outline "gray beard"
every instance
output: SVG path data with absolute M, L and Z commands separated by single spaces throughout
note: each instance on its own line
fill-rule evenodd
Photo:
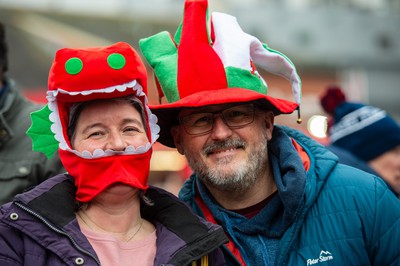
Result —
M 230 163 L 230 159 L 226 158 L 219 161 L 217 166 L 211 169 L 203 163 L 188 155 L 184 146 L 183 148 L 189 164 L 200 180 L 204 182 L 206 185 L 225 192 L 243 192 L 247 190 L 255 184 L 257 180 L 262 174 L 267 164 L 268 156 L 266 132 L 263 130 L 262 136 L 263 134 L 262 142 L 257 146 L 258 148 L 250 153 L 248 160 L 242 160 L 241 162 L 233 164 L 229 169 L 221 170 L 218 165 L 225 166 Z M 234 140 L 232 139 L 225 140 L 227 141 L 213 143 L 202 150 L 203 154 L 207 154 L 208 152 L 217 148 L 228 148 L 234 146 L 242 146 L 244 149 L 247 145 L 243 140 L 239 139 Z

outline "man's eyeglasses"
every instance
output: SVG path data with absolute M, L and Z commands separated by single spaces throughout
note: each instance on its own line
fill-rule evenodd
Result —
M 192 114 L 179 118 L 180 124 L 183 125 L 187 133 L 193 135 L 199 135 L 206 134 L 212 131 L 215 119 L 214 120 L 214 116 L 221 115 L 223 120 L 228 127 L 232 129 L 241 128 L 253 122 L 255 114 L 255 104 L 247 104 L 243 105 L 239 105 L 228 108 L 221 111 L 205 113 L 196 113 Z

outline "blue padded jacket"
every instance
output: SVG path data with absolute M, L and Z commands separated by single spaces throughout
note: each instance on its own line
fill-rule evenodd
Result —
M 276 250 L 270 265 L 312 265 L 317 266 L 340 265 L 400 265 L 400 249 L 398 245 L 400 238 L 400 202 L 380 178 L 349 166 L 339 164 L 337 156 L 318 143 L 298 131 L 282 126 L 275 126 L 273 140 L 268 144 L 269 149 L 274 148 L 273 155 L 297 153 L 295 149 L 279 143 L 287 143 L 288 139 L 293 140 L 303 148 L 310 160 L 310 165 L 307 171 L 302 167 L 293 164 L 302 164 L 300 160 L 295 160 L 291 163 L 281 159 L 290 158 L 290 155 L 272 162 L 277 183 L 282 184 L 289 180 L 285 176 L 294 172 L 300 180 L 303 176 L 305 180 L 305 186 L 278 186 L 278 196 L 283 203 L 284 208 L 295 208 L 291 210 L 286 210 L 276 213 L 282 216 L 284 212 L 295 213 L 294 217 L 285 228 L 281 235 L 274 235 L 279 238 L 275 245 Z M 223 212 L 220 207 L 211 206 L 217 203 L 201 198 L 197 176 L 193 174 L 180 191 L 179 197 L 189 204 L 195 212 L 204 217 L 210 214 L 205 215 L 204 206 L 208 204 L 207 209 L 211 211 L 213 219 L 222 225 L 230 238 L 237 247 L 241 244 L 240 238 L 246 237 L 243 232 L 231 235 L 232 230 L 227 229 L 225 220 L 221 220 L 219 216 L 227 218 L 226 214 L 219 215 Z M 263 255 L 257 252 L 267 246 L 266 240 L 260 248 L 241 250 L 242 258 L 252 258 Z M 281 196 L 289 193 L 303 193 L 297 204 L 285 204 L 286 199 Z M 228 265 L 240 265 L 228 248 L 224 248 L 224 254 Z M 265 227 L 270 226 L 274 220 L 285 220 L 280 217 L 268 217 L 265 221 Z M 253 219 L 258 219 L 257 215 L 246 222 L 250 225 Z M 259 238 L 268 239 L 268 233 Z

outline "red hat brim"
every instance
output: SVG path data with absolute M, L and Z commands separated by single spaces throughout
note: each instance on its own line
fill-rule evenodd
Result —
M 237 103 L 258 101 L 268 109 L 272 111 L 274 115 L 285 114 L 289 114 L 296 110 L 298 106 L 297 103 L 265 95 L 248 89 L 238 88 L 227 88 L 215 90 L 202 91 L 192 94 L 172 103 L 157 105 L 151 105 L 149 106 L 152 111 L 158 118 L 158 124 L 161 128 L 160 135 L 158 141 L 164 145 L 169 147 L 176 148 L 170 131 L 171 127 L 178 124 L 178 115 L 183 108 L 193 108 L 213 105 L 233 103 Z

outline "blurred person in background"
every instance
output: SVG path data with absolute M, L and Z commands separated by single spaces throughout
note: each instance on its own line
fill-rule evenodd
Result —
M 187 158 L 193 172 L 180 191 L 179 197 L 189 204 L 195 212 L 209 220 L 222 226 L 230 241 L 223 250 L 228 265 L 400 265 L 400 250 L 396 244 L 400 238 L 400 202 L 381 179 L 358 169 L 338 163 L 335 155 L 324 147 L 298 131 L 288 127 L 274 124 L 275 116 L 294 112 L 299 106 L 301 95 L 301 81 L 293 64 L 285 55 L 269 47 L 255 37 L 243 32 L 233 16 L 217 12 L 208 12 L 208 2 L 204 0 L 186 0 L 183 21 L 174 35 L 164 31 L 139 41 L 142 53 L 154 70 L 159 97 L 165 96 L 168 103 L 149 106 L 159 119 L 161 129 L 158 141 L 170 147 L 174 147 Z M 278 74 L 290 80 L 295 102 L 267 96 L 267 84 L 257 71 L 256 66 L 274 74 Z
M 57 155 L 54 155 L 51 159 L 47 159 L 45 155 L 39 152 L 32 151 L 32 146 L 31 139 L 25 134 L 30 124 L 30 113 L 31 113 L 44 107 L 34 103 L 26 99 L 16 87 L 14 82 L 11 78 L 7 77 L 8 63 L 8 50 L 4 25 L 0 23 L 0 204 L 11 201 L 14 196 L 19 193 L 30 187 L 38 184 L 50 177 L 58 173 L 65 172 Z
M 127 43 L 120 42 L 110 46 L 75 49 L 65 48 L 57 51 L 49 75 L 49 88 L 47 95 L 49 111 L 41 111 L 42 116 L 33 116 L 32 126 L 27 134 L 39 128 L 47 141 L 35 147 L 43 149 L 48 145 L 54 147 L 45 136 L 54 135 L 61 161 L 68 172 L 48 179 L 29 191 L 16 196 L 13 201 L 2 206 L 0 218 L 0 265 L 170 265 L 184 266 L 189 265 L 226 265 L 219 246 L 227 241 L 221 227 L 205 221 L 197 216 L 175 196 L 161 189 L 147 186 L 152 146 L 158 137 L 159 129 L 156 118 L 147 106 L 147 71 L 136 51 Z M 33 143 L 37 145 L 41 139 L 37 138 Z
M 383 179 L 398 197 L 400 193 L 400 126 L 386 111 L 376 107 L 362 103 L 348 101 L 341 88 L 337 86 L 329 86 L 320 98 L 321 105 L 326 113 L 330 116 L 328 122 L 328 135 L 331 142 L 327 147 L 339 157 L 339 162 L 356 167 L 379 176 Z M 350 157 L 349 153 L 356 158 Z

